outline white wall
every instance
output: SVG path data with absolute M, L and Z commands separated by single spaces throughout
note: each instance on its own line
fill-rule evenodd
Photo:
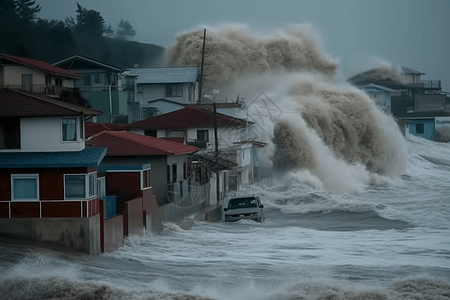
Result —
M 4 85 L 22 85 L 22 74 L 33 74 L 33 85 L 46 85 L 45 78 L 45 73 L 36 69 L 31 68 L 23 66 L 10 66 L 6 65 L 4 68 Z
M 33 85 L 46 85 L 46 80 L 44 76 L 49 75 L 44 72 L 36 69 L 23 66 L 10 66 L 6 65 L 4 68 L 4 80 L 3 85 L 22 85 L 22 74 L 32 74 Z M 65 78 L 62 81 L 62 87 L 74 87 L 75 79 Z M 51 85 L 55 85 L 55 77 L 51 75 Z
M 0 152 L 47 152 L 70 151 L 82 151 L 85 147 L 84 139 L 80 138 L 80 122 L 82 117 L 77 117 L 77 141 L 69 142 L 62 142 L 62 124 L 61 117 L 35 117 L 33 118 L 21 118 L 20 122 L 21 130 L 21 149 L 10 149 L 0 150 Z
M 141 107 L 149 107 L 148 101 L 159 99 L 165 99 L 181 103 L 191 103 L 196 101 L 195 94 L 195 88 L 191 87 L 190 89 L 189 86 L 193 84 L 183 84 L 183 93 L 182 97 L 169 97 L 166 95 L 165 84 L 141 84 L 142 97 L 141 100 Z

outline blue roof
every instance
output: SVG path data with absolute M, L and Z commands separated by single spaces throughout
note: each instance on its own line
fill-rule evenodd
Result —
M 193 83 L 197 81 L 199 72 L 197 67 L 155 67 L 153 68 L 133 68 L 123 73 L 126 75 L 138 75 L 137 80 L 137 84 L 155 84 L 178 83 Z
M 30 152 L 0 153 L 0 168 L 51 168 L 74 167 L 98 167 L 106 154 L 106 148 L 85 148 L 85 150 L 73 152 Z

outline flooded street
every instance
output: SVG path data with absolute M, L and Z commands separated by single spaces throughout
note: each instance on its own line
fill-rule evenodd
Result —
M 109 299 L 383 299 L 450 299 L 450 218 L 449 186 L 450 168 L 444 164 L 436 164 L 419 156 L 425 155 L 444 162 L 450 151 L 447 144 L 440 144 L 418 139 L 409 142 L 409 164 L 406 175 L 389 183 L 368 186 L 360 193 L 341 195 L 294 183 L 257 191 L 265 207 L 266 222 L 260 223 L 245 220 L 234 223 L 212 223 L 196 222 L 191 230 L 184 230 L 173 224 L 166 224 L 162 235 L 131 239 L 125 247 L 115 252 L 97 257 L 63 254 L 51 251 L 1 246 L 0 291 L 8 299 L 68 299 L 85 296 L 87 300 L 102 297 Z

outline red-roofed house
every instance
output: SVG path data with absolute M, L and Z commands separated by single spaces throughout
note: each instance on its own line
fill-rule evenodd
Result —
M 52 65 L 42 61 L 5 54 L 0 54 L 0 86 L 28 91 L 40 94 L 60 95 L 63 89 L 73 89 L 75 86 L 75 81 L 83 78 L 83 76 Z
M 199 185 L 195 181 L 195 176 L 190 175 L 192 155 L 199 148 L 167 140 L 137 134 L 124 131 L 104 131 L 92 136 L 86 144 L 97 147 L 104 147 L 108 148 L 106 156 L 102 163 L 101 167 L 106 170 L 106 195 L 117 195 L 118 210 L 121 214 L 121 208 L 126 200 L 141 197 L 150 197 L 151 195 L 146 195 L 146 185 L 151 186 L 152 192 L 156 197 L 158 206 L 163 206 L 164 221 L 171 222 L 180 221 L 189 214 L 196 212 L 199 207 L 199 200 L 204 197 L 201 191 L 199 194 Z M 135 171 L 129 167 L 135 165 L 149 166 Z M 140 178 L 141 186 L 132 183 Z
M 98 254 L 100 250 L 99 228 L 100 224 L 100 199 L 104 193 L 98 168 L 106 153 L 105 148 L 86 148 L 84 137 L 84 120 L 102 112 L 74 104 L 23 91 L 0 88 L 0 235 L 26 239 L 32 241 L 56 244 L 92 254 Z
M 214 150 L 215 145 L 214 120 L 214 114 L 212 110 L 191 106 L 168 113 L 129 124 L 126 127 L 132 132 L 144 135 L 154 136 L 159 138 L 172 137 L 181 137 L 185 138 L 187 144 L 210 150 Z M 221 113 L 217 113 L 217 120 L 218 146 L 221 156 L 237 164 L 237 168 L 229 172 L 229 187 L 234 190 L 238 190 L 244 188 L 248 188 L 251 180 L 252 158 L 255 154 L 252 143 L 242 143 L 246 136 L 247 130 L 247 125 L 251 126 L 255 123 L 238 118 L 226 115 Z

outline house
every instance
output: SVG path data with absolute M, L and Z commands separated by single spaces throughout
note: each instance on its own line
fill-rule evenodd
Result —
M 164 99 L 155 99 L 157 100 L 152 100 L 147 102 L 148 106 L 142 108 L 142 117 L 145 118 L 153 117 L 159 115 L 167 113 L 184 108 L 186 106 L 185 104 L 170 100 Z
M 0 86 L 1 86 L 13 89 L 19 89 L 40 94 L 53 95 L 58 96 L 64 91 L 74 92 L 75 81 L 83 78 L 83 76 L 35 59 L 25 58 L 7 54 L 0 54 Z
M 149 118 L 124 126 L 132 132 L 143 135 L 153 136 L 158 138 L 173 137 L 181 137 L 185 138 L 187 144 L 212 151 L 214 151 L 215 147 L 214 113 L 207 109 L 199 108 L 192 106 L 187 106 L 185 108 L 151 118 Z M 251 126 L 253 122 L 219 113 L 218 112 L 216 117 L 217 131 L 217 142 L 221 157 L 238 165 L 229 175 L 230 188 L 235 189 L 248 188 L 252 177 L 252 143 L 242 143 L 246 132 L 247 126 Z
M 192 154 L 196 152 L 198 148 L 164 139 L 141 135 L 124 131 L 103 131 L 91 137 L 87 144 L 91 146 L 108 148 L 107 153 L 101 165 L 101 170 L 105 169 L 107 173 L 107 182 L 106 191 L 108 195 L 117 195 L 117 201 L 118 213 L 122 213 L 122 205 L 128 199 L 146 197 L 146 187 L 152 186 L 152 195 L 156 196 L 157 205 L 163 208 L 163 221 L 168 222 L 179 221 L 198 210 L 202 203 L 208 200 L 205 195 L 209 190 L 209 186 L 204 186 L 200 179 L 193 174 L 192 163 L 193 159 Z M 142 180 L 140 186 L 134 178 Z M 208 175 L 204 172 L 204 176 Z M 139 166 L 139 168 L 132 167 Z
M 0 234 L 7 237 L 22 238 L 31 241 L 61 245 L 79 251 L 95 254 L 100 253 L 100 200 L 105 194 L 104 180 L 97 170 L 106 153 L 106 148 L 85 148 L 84 125 L 86 120 L 102 112 L 48 97 L 14 89 L 0 88 Z
M 422 80 L 421 76 L 426 74 L 406 67 L 401 67 L 400 72 L 395 72 L 381 68 L 376 68 L 356 75 L 347 80 L 363 90 L 364 90 L 379 108 L 396 118 L 401 130 L 408 136 L 410 134 L 419 136 L 431 140 L 450 141 L 450 135 L 446 138 L 447 134 L 441 133 L 447 131 L 445 123 L 450 114 L 450 99 L 446 93 L 442 91 L 440 80 Z M 442 131 L 438 134 L 436 130 Z
M 124 71 L 116 66 L 112 66 L 96 60 L 79 55 L 75 55 L 52 64 L 55 66 L 68 70 L 77 74 L 82 75 L 82 79 L 76 81 L 75 85 L 80 91 L 83 97 L 85 97 L 93 108 L 100 110 L 104 113 L 98 121 L 102 122 L 127 123 L 129 121 L 140 120 L 137 116 L 139 113 L 139 95 L 135 88 L 134 77 L 130 76 L 124 77 L 120 74 Z
M 123 73 L 123 76 L 132 76 L 136 78 L 136 83 L 137 89 L 141 96 L 140 100 L 141 114 L 142 112 L 141 119 L 144 119 L 148 117 L 149 108 L 153 107 L 149 101 L 163 99 L 182 104 L 195 103 L 198 99 L 199 71 L 197 67 L 156 67 L 152 68 L 133 68 L 128 70 Z

